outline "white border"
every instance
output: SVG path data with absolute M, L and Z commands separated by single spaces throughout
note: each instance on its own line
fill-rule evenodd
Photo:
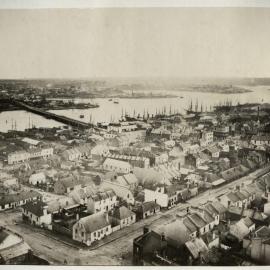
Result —
M 197 7 L 266 7 L 270 7 L 270 0 L 0 0 L 0 9 L 30 9 L 63 8 L 102 8 L 133 7 Z
M 132 8 L 136 7 L 140 8 L 155 7 L 228 7 L 247 7 L 270 8 L 270 0 L 0 0 L 0 9 L 39 9 L 72 8 L 78 8 L 82 9 L 87 8 Z M 46 270 L 51 269 L 61 270 L 72 269 L 79 269 L 82 267 L 74 266 L 37 266 L 21 265 L 13 266 L 3 265 L 0 269 L 42 269 Z M 145 270 L 152 269 L 159 269 L 163 270 L 168 267 L 126 267 L 115 267 L 111 266 L 107 267 L 91 266 L 83 266 L 84 269 L 110 269 L 123 270 L 128 268 L 133 269 L 141 269 Z M 244 269 L 269 269 L 269 266 L 261 267 L 257 266 L 255 267 L 237 267 L 237 270 Z M 201 270 L 206 268 L 204 267 L 186 267 L 182 266 L 176 268 L 181 270 L 190 269 L 196 269 Z M 232 269 L 228 267 L 211 267 L 211 270 L 216 269 L 218 270 L 223 269 Z M 167 269 L 173 269 L 171 266 Z

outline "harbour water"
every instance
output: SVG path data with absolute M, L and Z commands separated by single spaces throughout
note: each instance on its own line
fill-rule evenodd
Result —
M 141 115 L 148 112 L 150 115 L 163 110 L 166 106 L 166 112 L 169 113 L 169 111 L 174 112 L 185 113 L 185 109 L 189 107 L 191 100 L 195 103 L 198 101 L 198 106 L 200 111 L 202 104 L 203 110 L 208 109 L 213 106 L 227 101 L 232 101 L 233 104 L 242 103 L 270 103 L 270 86 L 264 86 L 250 87 L 242 86 L 253 91 L 253 92 L 238 94 L 222 94 L 212 93 L 190 92 L 172 92 L 166 91 L 166 93 L 171 94 L 178 95 L 178 97 L 170 98 L 140 98 L 136 99 L 124 98 L 118 99 L 119 103 L 117 104 L 107 98 L 95 99 L 90 101 L 100 104 L 98 108 L 84 109 L 54 110 L 50 111 L 57 114 L 62 115 L 85 122 L 90 122 L 94 123 L 101 122 L 116 121 L 120 119 L 122 114 L 128 113 L 131 116 L 140 114 Z M 0 132 L 6 132 L 13 129 L 24 130 L 32 126 L 39 127 L 56 127 L 63 126 L 63 124 L 52 120 L 46 119 L 40 116 L 24 111 L 10 111 L 0 113 Z M 78 102 L 88 102 L 91 100 L 83 99 L 78 99 Z

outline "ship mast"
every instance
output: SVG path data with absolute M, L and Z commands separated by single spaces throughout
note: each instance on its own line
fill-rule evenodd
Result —
M 195 111 L 198 112 L 198 99 L 196 100 Z

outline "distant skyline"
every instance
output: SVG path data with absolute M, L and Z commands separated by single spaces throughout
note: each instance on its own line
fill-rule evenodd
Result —
M 269 51 L 270 37 L 269 33 L 270 25 L 270 9 L 265 8 L 118 8 L 100 9 L 57 9 L 35 10 L 0 10 L 0 79 L 35 79 L 58 78 L 67 79 L 144 77 L 181 78 L 236 78 L 270 77 L 270 55 Z

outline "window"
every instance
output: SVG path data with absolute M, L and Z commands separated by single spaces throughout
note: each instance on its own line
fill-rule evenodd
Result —
M 81 237 L 84 237 L 84 232 L 81 232 Z
M 96 232 L 95 231 L 93 235 L 94 235 L 95 238 L 96 236 Z

